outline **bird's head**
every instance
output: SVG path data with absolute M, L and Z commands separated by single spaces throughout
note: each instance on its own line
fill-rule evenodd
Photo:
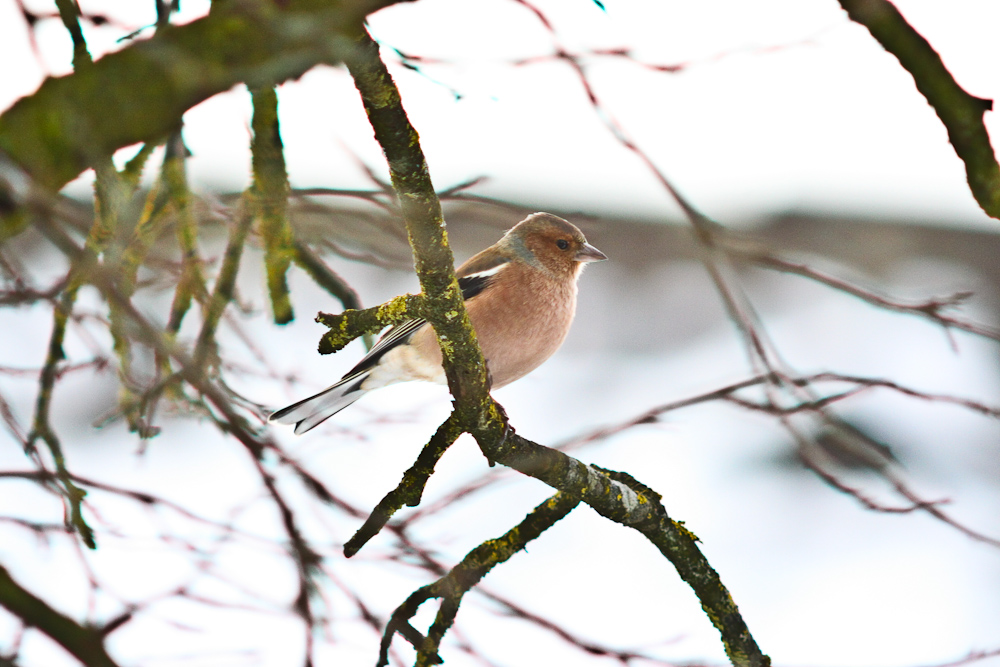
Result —
M 534 213 L 508 231 L 502 242 L 529 263 L 544 269 L 556 275 L 577 275 L 585 263 L 606 260 L 607 256 L 595 247 L 589 244 L 583 234 L 576 226 L 557 216 L 546 213 Z

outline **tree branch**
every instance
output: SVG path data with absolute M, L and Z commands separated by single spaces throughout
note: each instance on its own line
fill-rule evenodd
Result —
M 937 52 L 905 19 L 889 0 L 838 0 L 852 20 L 866 27 L 874 38 L 911 74 L 919 91 L 933 108 L 946 128 L 952 146 L 965 164 L 968 183 L 973 195 L 980 206 L 991 217 L 1000 218 L 1000 171 L 983 118 L 984 113 L 993 107 L 992 100 L 975 97 L 960 87 L 945 66 Z
M 254 111 L 252 121 L 253 136 L 251 144 L 253 175 L 252 199 L 264 247 L 264 260 L 274 321 L 278 324 L 286 324 L 294 318 L 286 276 L 294 254 L 292 234 L 287 218 L 288 198 L 290 189 L 280 133 L 277 92 L 274 86 L 250 89 Z
M 947 314 L 948 308 L 956 308 L 973 295 L 971 292 L 960 292 L 942 297 L 935 297 L 922 301 L 907 302 L 879 294 L 872 290 L 864 288 L 805 264 L 788 260 L 764 250 L 739 248 L 734 245 L 727 245 L 727 251 L 731 254 L 763 268 L 799 276 L 809 279 L 860 299 L 881 309 L 923 317 L 941 326 L 946 332 L 952 329 L 959 329 L 975 335 L 1000 341 L 1000 330 L 981 324 Z
M 424 448 L 411 468 L 407 470 L 400 484 L 382 499 L 359 530 L 344 546 L 344 553 L 348 558 L 356 554 L 360 548 L 379 532 L 391 518 L 393 514 L 405 505 L 414 506 L 419 504 L 425 486 L 437 463 L 445 452 L 463 432 L 453 413 L 438 429 Z
M 26 626 L 38 628 L 88 667 L 118 667 L 107 653 L 103 643 L 105 635 L 101 628 L 91 628 L 82 625 L 52 608 L 46 602 L 18 584 L 4 567 L 0 565 L 0 604 L 23 622 Z
M 424 297 L 423 315 L 434 327 L 441 345 L 450 390 L 456 402 L 452 418 L 475 438 L 488 460 L 499 462 L 538 479 L 569 496 L 578 497 L 607 518 L 642 532 L 674 565 L 682 577 L 696 592 L 710 620 L 720 632 L 726 652 L 734 665 L 767 665 L 771 662 L 758 648 L 727 590 L 695 544 L 695 536 L 667 516 L 657 494 L 626 474 L 603 471 L 509 432 L 502 410 L 489 396 L 486 369 L 458 287 L 440 205 L 431 182 L 417 136 L 402 107 L 399 93 L 378 53 L 378 47 L 365 31 L 355 37 L 356 49 L 344 58 L 359 90 L 376 137 L 384 151 L 406 224 Z M 336 328 L 335 337 L 340 338 L 358 317 L 350 312 L 323 322 Z M 415 630 L 400 628 L 412 635 Z
M 0 149 L 29 173 L 40 186 L 53 192 L 117 149 L 140 142 L 159 140 L 178 127 L 182 116 L 191 107 L 238 84 L 269 85 L 302 75 L 317 64 L 339 62 L 344 43 L 337 35 L 341 30 L 359 25 L 367 14 L 399 0 L 360 0 L 337 2 L 326 0 L 290 0 L 281 3 L 268 0 L 227 0 L 214 3 L 208 16 L 185 25 L 159 30 L 153 37 L 101 58 L 83 71 L 61 77 L 47 79 L 35 93 L 18 101 L 0 117 Z
M 488 540 L 470 551 L 461 562 L 436 581 L 417 590 L 394 612 L 384 631 L 378 667 L 388 666 L 388 652 L 392 638 L 396 633 L 403 634 L 418 651 L 417 667 L 442 663 L 437 651 L 443 636 L 453 623 L 464 595 L 492 570 L 495 566 L 505 562 L 565 516 L 579 504 L 579 497 L 558 492 L 533 510 L 523 521 L 499 538 Z M 435 621 L 426 637 L 421 636 L 409 623 L 422 604 L 432 598 L 440 598 L 442 602 Z
M 487 369 L 466 312 L 461 291 L 454 273 L 454 257 L 448 244 L 444 218 L 419 142 L 418 134 L 409 122 L 397 88 L 379 55 L 379 47 L 363 29 L 354 39 L 354 48 L 343 58 L 358 89 L 377 140 L 385 153 L 414 256 L 415 267 L 426 302 L 424 317 L 431 323 L 438 335 L 449 385 L 462 423 L 488 429 L 499 435 L 503 428 L 498 409 L 488 394 Z

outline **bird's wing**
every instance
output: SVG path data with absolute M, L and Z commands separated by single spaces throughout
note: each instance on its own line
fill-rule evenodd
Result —
M 416 319 L 403 322 L 391 328 L 382 336 L 368 353 L 339 382 L 347 381 L 364 374 L 376 365 L 387 352 L 396 347 L 407 343 L 414 334 L 427 322 L 423 319 Z M 473 263 L 474 258 L 460 267 L 458 281 L 464 299 L 467 300 L 482 293 L 508 263 L 508 259 L 502 256 L 491 261 Z
M 510 260 L 507 256 L 497 253 L 480 253 L 467 261 L 456 270 L 459 284 L 463 294 L 463 298 L 467 300 L 481 293 L 496 277 L 502 270 L 509 266 Z
M 396 347 L 405 344 L 427 321 L 423 319 L 415 319 L 403 322 L 390 328 L 377 342 L 372 348 L 340 381 L 343 382 L 362 375 L 374 367 L 387 352 Z

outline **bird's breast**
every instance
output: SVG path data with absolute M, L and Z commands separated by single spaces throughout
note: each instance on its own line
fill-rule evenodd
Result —
M 490 370 L 493 388 L 498 388 L 510 383 L 531 372 L 558 350 L 569 331 L 574 316 L 576 303 L 576 285 L 574 280 L 557 281 L 530 273 L 521 281 L 499 281 L 480 297 L 471 299 L 467 304 L 471 320 Z

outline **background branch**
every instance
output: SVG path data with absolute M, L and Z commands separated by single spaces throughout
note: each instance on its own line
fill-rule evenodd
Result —
M 29 627 L 36 627 L 50 637 L 88 667 L 116 667 L 117 663 L 113 661 L 104 648 L 105 632 L 100 628 L 89 628 L 81 625 L 52 608 L 47 603 L 19 585 L 4 567 L 0 565 L 0 604 Z
M 974 197 L 985 213 L 995 218 L 1000 218 L 1000 169 L 983 120 L 984 113 L 993 108 L 993 101 L 972 96 L 958 85 L 934 49 L 906 20 L 894 5 L 887 0 L 840 0 L 841 5 L 852 20 L 866 27 L 874 38 L 890 53 L 898 59 L 903 68 L 911 74 L 919 91 L 933 108 L 945 126 L 952 146 L 965 164 L 968 183 Z
M 334 36 L 342 30 L 360 24 L 366 15 L 397 0 L 361 0 L 337 5 L 321 0 L 292 0 L 280 3 L 263 0 L 217 2 L 207 17 L 159 31 L 154 36 L 107 55 L 83 70 L 64 77 L 47 79 L 35 93 L 18 101 L 0 117 L 0 149 L 27 171 L 41 187 L 53 192 L 121 147 L 145 141 L 155 141 L 179 127 L 181 116 L 193 106 L 242 82 L 252 86 L 270 85 L 300 76 L 319 63 L 334 64 L 340 61 L 343 45 Z

